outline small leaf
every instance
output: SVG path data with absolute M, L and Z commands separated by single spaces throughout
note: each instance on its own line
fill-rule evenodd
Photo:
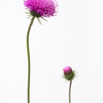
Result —
M 41 16 L 42 19 L 48 22 L 47 20 L 42 17 Z
M 31 14 L 29 12 L 25 12 L 27 14 Z
M 42 24 L 39 18 L 37 18 L 38 22 L 42 25 Z

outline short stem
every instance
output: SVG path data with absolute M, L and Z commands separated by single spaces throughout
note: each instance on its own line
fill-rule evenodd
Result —
M 69 103 L 71 103 L 71 86 L 72 80 L 70 80 L 69 91 Z
M 28 62 L 28 81 L 27 94 L 27 103 L 30 103 L 30 57 L 29 44 L 29 33 L 32 25 L 35 17 L 34 16 L 31 20 L 27 33 L 27 50 Z

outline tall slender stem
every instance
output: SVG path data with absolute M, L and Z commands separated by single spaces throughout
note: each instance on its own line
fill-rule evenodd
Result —
M 70 80 L 69 91 L 69 103 L 71 103 L 71 86 L 72 80 Z
M 34 16 L 31 20 L 27 33 L 27 50 L 28 62 L 28 81 L 27 94 L 27 103 L 30 103 L 30 57 L 29 44 L 29 33 L 32 25 L 35 17 Z

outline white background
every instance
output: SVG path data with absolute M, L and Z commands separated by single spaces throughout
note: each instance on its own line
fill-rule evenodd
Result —
M 77 71 L 77 77 L 73 80 L 72 84 L 71 97 L 71 103 L 103 103 L 103 61 L 103 0 L 58 0 L 58 15 L 50 18 L 45 18 L 48 22 L 41 20 L 42 24 L 41 26 L 35 18 L 35 20 L 30 33 L 30 42 L 31 64 L 31 103 L 68 103 L 68 96 L 69 82 L 62 78 L 63 72 L 63 68 L 67 66 L 71 66 L 73 70 Z M 0 103 L 27 103 L 27 62 L 26 41 L 26 35 L 30 20 L 24 12 L 26 11 L 22 0 L 1 0 L 0 3 Z

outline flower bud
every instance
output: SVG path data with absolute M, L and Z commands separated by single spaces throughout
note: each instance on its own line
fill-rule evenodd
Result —
M 63 69 L 64 73 L 64 78 L 68 80 L 72 80 L 75 76 L 75 74 L 71 67 L 69 66 L 68 66 Z

